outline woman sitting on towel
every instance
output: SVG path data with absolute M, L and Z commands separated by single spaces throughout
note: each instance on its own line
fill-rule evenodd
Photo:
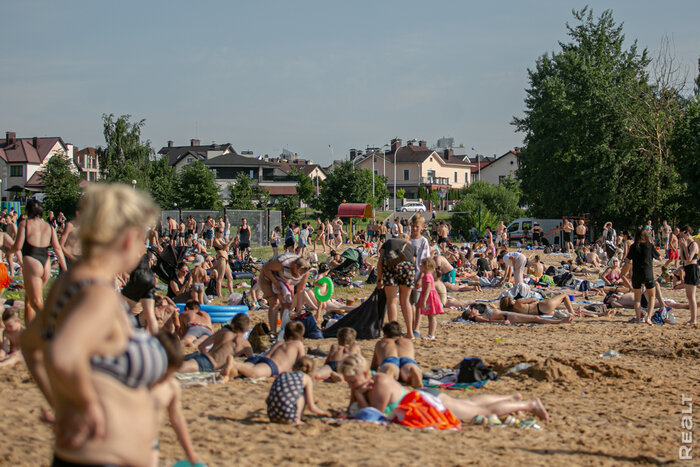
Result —
M 560 294 L 551 298 L 543 300 L 538 300 L 534 298 L 523 299 L 523 298 L 515 300 L 506 296 L 500 299 L 499 308 L 504 311 L 510 311 L 523 314 L 540 316 L 543 315 L 552 315 L 557 308 L 565 308 L 571 316 L 576 313 L 571 303 L 569 296 L 565 294 Z
M 544 324 L 559 324 L 571 322 L 573 319 L 573 314 L 569 314 L 560 310 L 555 310 L 554 317 L 550 317 L 537 316 L 513 312 L 505 312 L 497 309 L 491 305 L 486 303 L 481 303 L 477 304 L 473 304 L 469 309 L 465 310 L 462 316 L 465 319 L 477 322 L 499 322 L 517 324 L 525 323 Z

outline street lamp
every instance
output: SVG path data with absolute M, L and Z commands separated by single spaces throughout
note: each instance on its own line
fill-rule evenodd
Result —
M 393 211 L 396 212 L 397 203 L 396 200 L 397 199 L 396 192 L 397 168 L 396 170 L 397 161 L 397 157 L 398 151 L 401 147 L 397 147 L 394 153 L 393 161 L 394 169 L 394 184 L 393 197 L 394 201 L 393 206 Z
M 135 192 L 136 183 L 137 185 L 137 181 L 138 180 L 132 179 L 131 184 L 132 184 L 132 188 Z

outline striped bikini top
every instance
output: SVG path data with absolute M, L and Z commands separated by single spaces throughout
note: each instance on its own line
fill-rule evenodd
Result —
M 130 388 L 149 387 L 162 378 L 166 372 L 168 361 L 167 354 L 158 340 L 145 330 L 139 329 L 132 329 L 132 334 L 129 338 L 124 352 L 116 356 L 92 356 L 90 362 L 93 369 L 108 374 Z M 69 286 L 66 290 L 56 301 L 50 312 L 47 325 L 41 329 L 41 337 L 46 340 L 51 340 L 55 334 L 55 325 L 58 315 L 71 298 L 83 287 L 96 284 L 110 285 L 104 281 L 93 279 L 84 279 Z

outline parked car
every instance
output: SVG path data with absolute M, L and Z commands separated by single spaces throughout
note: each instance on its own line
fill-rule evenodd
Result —
M 424 212 L 427 210 L 424 204 L 420 202 L 407 202 L 402 206 L 398 209 L 402 212 Z
M 511 222 L 507 227 L 509 242 L 515 242 L 524 240 L 527 232 L 527 238 L 533 238 L 531 233 L 534 223 L 538 223 L 543 229 L 543 238 L 546 244 L 556 244 L 561 245 L 560 232 L 558 229 L 562 224 L 562 219 L 540 219 L 528 217 L 526 218 L 519 218 Z

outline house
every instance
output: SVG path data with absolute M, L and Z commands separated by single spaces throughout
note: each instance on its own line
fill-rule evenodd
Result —
M 99 158 L 94 147 L 88 147 L 78 151 L 74 151 L 73 161 L 79 170 L 81 178 L 90 182 L 94 182 L 100 178 L 100 171 Z
M 296 194 L 297 179 L 287 174 L 277 165 L 267 161 L 255 158 L 243 156 L 233 153 L 228 153 L 205 160 L 203 164 L 213 171 L 223 199 L 227 201 L 229 196 L 228 189 L 240 173 L 245 173 L 258 185 L 267 189 L 271 196 L 280 196 Z
M 472 177 L 472 183 L 476 181 L 481 179 L 481 169 L 482 169 L 496 159 L 496 156 L 487 156 L 478 154 L 475 156 L 468 156 L 464 159 L 469 161 L 473 166 Z
M 417 145 L 413 141 L 409 141 L 406 146 L 401 146 L 401 139 L 396 138 L 391 141 L 390 150 L 383 153 L 375 150 L 355 156 L 353 161 L 356 166 L 366 169 L 373 170 L 375 174 L 387 176 L 388 180 L 387 188 L 392 197 L 394 188 L 394 174 L 396 174 L 396 190 L 404 189 L 406 199 L 417 199 L 419 188 L 424 188 L 428 190 L 453 189 L 460 189 L 471 182 L 472 163 L 455 156 L 452 149 L 444 149 L 441 153 L 429 148 L 425 141 L 419 141 Z M 351 160 L 353 155 L 351 151 Z
M 74 145 L 65 142 L 59 137 L 45 137 L 17 138 L 15 132 L 7 131 L 5 139 L 0 139 L 0 197 L 7 200 L 10 193 L 17 193 L 26 190 L 34 192 L 43 192 L 44 184 L 41 172 L 45 167 L 48 160 L 55 155 L 63 155 L 73 162 L 74 158 Z M 77 173 L 77 168 L 73 164 L 73 168 Z
M 290 160 L 279 157 L 279 158 L 266 159 L 270 162 L 279 166 L 280 170 L 287 174 L 289 174 L 295 171 L 302 173 L 308 176 L 313 180 L 317 177 L 321 182 L 327 178 L 327 172 L 319 165 L 310 160 L 300 159 L 292 159 Z
M 485 181 L 491 184 L 502 184 L 509 176 L 515 178 L 517 170 L 519 166 L 518 159 L 519 149 L 516 148 L 496 158 L 481 168 L 481 180 Z
M 189 146 L 174 146 L 174 141 L 168 141 L 168 145 L 159 149 L 158 154 L 162 157 L 167 158 L 170 166 L 175 167 L 179 173 L 184 166 L 194 164 L 197 160 L 204 161 L 223 155 L 229 154 L 238 155 L 230 143 L 221 144 L 201 145 L 200 139 L 191 139 Z

